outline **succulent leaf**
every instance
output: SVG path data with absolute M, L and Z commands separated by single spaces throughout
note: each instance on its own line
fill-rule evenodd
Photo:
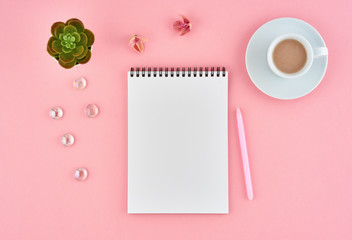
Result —
M 82 32 L 84 31 L 84 27 L 83 23 L 78 19 L 76 18 L 72 18 L 66 21 L 67 26 L 68 25 L 71 25 L 75 27 L 76 27 L 78 33 Z
M 62 22 L 57 22 L 53 24 L 51 28 L 51 32 L 53 36 L 58 37 L 60 32 L 62 32 L 64 27 L 65 27 L 65 24 Z
M 86 29 L 85 28 L 84 32 L 88 38 L 88 42 L 87 45 L 88 47 L 93 45 L 93 44 L 95 40 L 94 35 L 90 30 Z
M 77 61 L 75 58 L 74 61 L 67 63 L 60 60 L 62 59 L 60 59 L 58 60 L 60 65 L 63 67 L 67 69 L 71 68 L 76 65 Z
M 68 48 L 67 49 L 64 45 L 64 47 L 62 47 L 62 52 L 64 53 L 68 53 L 72 52 L 72 49 Z
M 47 51 L 52 57 L 56 57 L 58 54 L 51 49 L 50 48 L 48 44 L 47 46 Z
M 60 41 L 55 39 L 55 40 L 52 41 L 51 45 L 50 45 L 52 50 L 57 53 L 63 52 L 62 51 L 62 46 Z
M 77 62 L 81 64 L 87 63 L 90 59 L 91 57 L 91 52 L 89 49 L 87 53 L 88 54 L 84 55 L 86 56 L 80 59 L 77 59 Z
M 64 27 L 63 32 L 65 34 L 76 32 L 77 32 L 77 31 L 76 27 L 75 27 L 71 25 L 68 25 Z
M 84 47 L 82 46 L 77 46 L 76 48 L 72 50 L 72 55 L 75 57 L 77 57 L 81 55 L 84 51 Z
M 83 46 L 84 48 L 83 52 L 78 56 L 75 58 L 80 59 L 84 58 L 89 50 L 86 46 Z
M 78 32 L 74 32 L 73 34 L 72 32 L 72 36 L 76 39 L 74 41 L 75 43 L 79 43 L 81 39 L 80 34 Z
M 47 46 L 48 52 L 50 50 L 49 54 L 50 53 L 53 54 L 57 54 L 52 48 L 52 42 L 57 39 L 55 37 L 51 37 L 48 41 Z
M 75 60 L 75 57 L 70 53 L 66 53 L 62 52 L 61 54 L 60 52 L 59 58 L 61 61 L 65 63 L 69 63 Z
M 84 33 L 80 33 L 81 40 L 79 40 L 81 41 L 77 44 L 86 46 L 88 42 L 88 38 L 86 34 Z

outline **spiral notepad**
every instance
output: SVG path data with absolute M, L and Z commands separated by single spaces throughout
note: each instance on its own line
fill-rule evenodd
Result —
M 128 73 L 128 213 L 228 213 L 228 73 L 224 68 L 132 68 Z

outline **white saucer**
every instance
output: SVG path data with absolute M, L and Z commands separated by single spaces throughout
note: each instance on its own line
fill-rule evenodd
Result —
M 313 64 L 309 71 L 301 77 L 293 79 L 283 79 L 274 74 L 269 67 L 267 61 L 267 50 L 272 40 L 280 35 L 290 33 L 296 33 L 305 37 L 311 44 L 313 48 L 322 47 L 326 47 L 323 39 L 318 32 L 309 24 L 301 20 L 293 18 L 279 18 L 268 22 L 261 26 L 253 35 L 248 44 L 246 54 L 246 65 L 247 71 L 252 81 L 258 89 L 269 96 L 280 99 L 294 99 L 299 98 L 309 93 L 318 86 L 325 74 L 327 68 L 328 56 L 324 56 L 314 59 Z

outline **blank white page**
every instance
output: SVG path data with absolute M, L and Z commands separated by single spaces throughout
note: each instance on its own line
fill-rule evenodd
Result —
M 129 71 L 128 76 L 128 213 L 228 213 L 228 73 L 224 76 L 219 76 L 175 77 L 161 77 L 135 76 L 131 77 Z

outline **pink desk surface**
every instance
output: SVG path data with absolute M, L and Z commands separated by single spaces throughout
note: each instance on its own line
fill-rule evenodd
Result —
M 217 1 L 204 0 L 102 1 L 95 0 L 85 1 L 3 1 L 1 2 L 0 71 L 0 240 L 27 240 L 166 239 L 174 240 L 185 239 L 288 239 L 352 239 L 352 233 L 352 109 L 352 80 L 351 76 L 352 34 L 352 1 L 279 0 Z M 214 66 L 226 66 L 229 72 L 229 189 L 230 215 L 127 215 L 127 72 L 131 66 Z M 321 33 L 329 49 L 329 66 L 325 77 L 316 90 L 301 99 L 289 101 L 276 100 L 261 93 L 252 83 L 247 75 L 244 60 L 246 46 L 253 32 L 264 23 L 277 17 L 294 17 L 302 19 L 313 25 Z M 46 53 L 46 43 L 50 36 L 51 23 L 65 20 L 78 16 L 96 36 L 91 62 L 68 70 L 63 69 Z M 242 108 L 246 126 L 255 197 L 249 202 L 246 197 L 234 112 L 236 105 Z M 192 20 L 194 27 L 191 33 L 180 38 L 172 28 L 172 24 L 181 12 Z M 135 33 L 148 37 L 145 54 L 139 55 L 127 47 L 129 36 Z M 84 116 L 84 106 L 92 102 L 100 105 L 101 113 L 95 120 Z M 91 174 L 86 182 L 76 182 L 73 177 L 74 169 L 86 166 Z M 63 147 L 60 142 L 61 135 L 71 131 L 76 137 L 76 144 L 70 148 Z M 62 120 L 52 120 L 48 115 L 50 108 L 56 105 L 62 106 L 66 114 Z M 72 80 L 83 75 L 89 80 L 87 90 L 77 91 L 72 86 Z

